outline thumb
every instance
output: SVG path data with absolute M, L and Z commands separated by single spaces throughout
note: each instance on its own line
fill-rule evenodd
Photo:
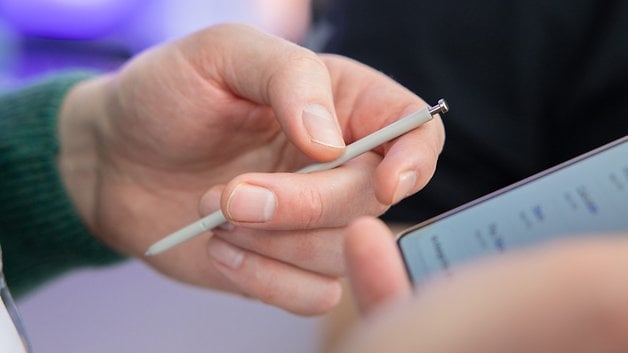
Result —
M 393 299 L 410 295 L 411 287 L 400 256 L 390 231 L 382 222 L 374 218 L 365 217 L 353 222 L 348 228 L 348 233 L 345 243 L 345 255 L 348 274 L 350 282 L 356 301 L 361 312 L 367 314 Z
M 238 96 L 259 104 L 270 105 L 279 123 L 291 142 L 310 158 L 321 161 L 332 160 L 340 156 L 345 146 L 341 130 L 335 114 L 331 79 L 326 65 L 315 53 L 285 40 L 258 31 L 246 26 L 229 24 L 215 26 L 200 32 L 184 40 L 182 47 L 184 55 L 208 81 L 220 82 Z

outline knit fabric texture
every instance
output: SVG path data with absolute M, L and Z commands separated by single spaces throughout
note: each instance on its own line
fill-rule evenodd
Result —
M 91 76 L 87 73 L 68 73 L 43 80 L 0 96 L 0 243 L 3 251 L 4 269 L 7 282 L 13 293 L 19 297 L 39 284 L 74 267 L 89 265 L 105 265 L 119 260 L 123 257 L 98 242 L 89 232 L 78 215 L 61 181 L 56 161 L 59 149 L 56 126 L 59 111 L 65 95 L 74 84 Z

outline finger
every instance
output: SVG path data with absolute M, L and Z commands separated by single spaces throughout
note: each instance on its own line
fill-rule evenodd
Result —
M 229 280 L 245 293 L 266 303 L 277 306 L 298 314 L 307 315 L 321 314 L 328 311 L 339 302 L 341 294 L 341 288 L 337 279 L 322 276 L 249 252 L 216 238 L 211 238 L 209 242 L 208 251 L 213 260 L 214 266 Z
M 203 75 L 206 80 L 223 86 L 238 96 L 246 98 L 254 102 L 271 106 L 278 121 L 289 138 L 300 150 L 313 159 L 322 161 L 333 160 L 341 154 L 345 145 L 335 112 L 330 77 L 325 63 L 313 52 L 289 42 L 242 25 L 219 25 L 193 35 L 181 41 L 179 45 L 185 58 Z
M 384 159 L 378 167 L 375 174 L 375 184 L 376 196 L 381 203 L 394 204 L 422 189 L 432 177 L 435 171 L 438 157 L 442 149 L 444 136 L 440 118 L 435 119 L 397 139 L 387 146 L 387 150 Z
M 347 117 L 347 143 L 357 140 L 427 106 L 421 98 L 385 75 L 350 59 L 331 55 L 324 55 L 323 59 L 332 74 L 337 113 L 339 117 Z M 431 121 L 376 149 L 385 158 L 377 170 L 375 182 L 376 194 L 381 203 L 393 204 L 423 187 L 432 175 L 445 138 L 442 120 L 438 116 Z M 360 82 L 360 90 L 356 90 L 354 82 Z
M 335 277 L 345 275 L 345 269 L 343 257 L 344 228 L 308 230 L 302 231 L 283 231 L 263 230 L 241 227 L 237 227 L 232 230 L 215 230 L 213 235 L 240 248 L 289 264 L 307 271 Z
M 411 292 L 410 284 L 398 250 L 394 242 L 393 237 L 388 228 L 379 220 L 372 218 L 362 218 L 353 222 L 347 229 L 347 235 L 345 243 L 345 253 L 348 276 L 356 301 L 361 312 L 367 314 L 375 310 L 384 304 L 397 298 L 409 296 Z
M 313 272 L 334 277 L 344 275 L 345 271 L 343 256 L 344 230 L 335 228 L 308 230 L 290 230 L 286 231 L 264 230 L 242 227 L 236 227 L 229 223 L 225 223 L 212 231 L 214 237 L 218 237 L 240 248 Z M 200 199 L 200 214 L 209 214 L 220 208 L 221 193 L 224 189 L 224 185 L 215 185 Z
M 435 282 L 422 288 L 417 298 L 383 315 L 349 340 L 357 343 L 342 352 L 378 352 L 384 350 L 392 352 L 426 351 L 433 352 L 454 352 L 458 351 L 491 353 L 516 351 L 541 353 L 560 352 L 622 352 L 628 345 L 628 278 L 625 271 L 628 265 L 628 240 L 581 241 L 566 245 L 562 244 L 544 249 L 501 258 L 458 272 L 452 280 Z
M 381 158 L 373 153 L 367 153 L 340 167 L 332 170 L 308 174 L 280 173 L 252 173 L 240 175 L 228 183 L 222 194 L 221 207 L 228 221 L 234 224 L 253 228 L 285 230 L 325 228 L 346 226 L 351 219 L 361 215 L 379 215 L 387 209 L 387 205 L 380 204 L 374 196 L 372 174 Z

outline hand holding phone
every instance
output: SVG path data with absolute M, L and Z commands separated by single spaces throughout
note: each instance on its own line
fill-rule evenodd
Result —
M 618 238 L 589 237 L 495 257 L 489 260 L 459 269 L 454 277 L 434 279 L 418 288 L 413 296 L 409 295 L 410 286 L 390 232 L 381 222 L 375 219 L 360 219 L 349 226 L 345 250 L 347 266 L 354 294 L 363 313 L 368 314 L 339 348 L 336 353 L 366 353 L 439 352 L 492 353 L 515 352 L 538 353 L 562 352 L 577 353 L 600 353 L 625 352 L 628 345 L 628 277 L 628 231 Z
M 390 231 L 377 219 L 360 219 L 349 226 L 345 246 L 346 262 L 350 281 L 358 305 L 363 313 L 370 314 L 338 350 L 343 353 L 394 352 L 501 352 L 522 351 L 531 353 L 552 352 L 623 352 L 628 345 L 628 298 L 628 256 L 628 136 L 606 146 L 412 228 L 399 236 L 398 243 L 412 281 L 420 283 L 435 273 L 445 271 L 460 274 L 445 280 L 434 280 L 418 289 L 418 295 L 410 296 L 410 285 L 402 262 L 395 248 Z M 524 247 L 561 237 L 575 237 L 580 239 L 522 252 L 513 252 L 473 266 L 456 266 L 478 257 Z M 613 233 L 619 237 L 611 239 L 595 236 Z M 587 237 L 576 234 L 595 235 Z

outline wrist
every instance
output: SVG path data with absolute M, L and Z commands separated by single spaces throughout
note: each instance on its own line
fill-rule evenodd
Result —
M 98 144 L 99 140 L 98 127 L 98 122 L 106 118 L 105 102 L 106 98 L 106 84 L 108 77 L 104 76 L 80 82 L 71 89 L 66 96 L 60 109 L 57 129 L 60 147 L 57 162 L 63 184 L 78 213 L 92 234 L 98 235 L 97 224 L 95 218 L 96 202 L 99 173 L 99 153 Z
M 99 242 L 86 229 L 84 220 L 77 215 L 77 208 L 63 184 L 68 184 L 60 178 L 59 159 L 60 146 L 58 118 L 69 92 L 80 82 L 89 78 L 89 73 L 74 72 L 57 75 L 0 95 L 0 183 L 0 240 L 2 244 L 7 281 L 18 295 L 44 280 L 73 267 L 86 264 L 101 265 L 120 259 L 119 255 Z

